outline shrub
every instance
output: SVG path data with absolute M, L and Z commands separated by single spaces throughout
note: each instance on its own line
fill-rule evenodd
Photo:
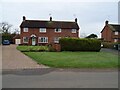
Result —
M 99 40 L 95 39 L 86 39 L 72 38 L 62 38 L 60 39 L 61 49 L 63 51 L 100 51 L 101 47 L 101 42 Z

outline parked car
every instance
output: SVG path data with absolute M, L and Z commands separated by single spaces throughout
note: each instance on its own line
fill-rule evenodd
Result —
M 115 46 L 114 44 L 114 48 L 117 50 L 120 50 L 120 44 L 116 44 Z
M 8 40 L 3 40 L 3 43 L 1 44 L 6 45 L 10 45 L 10 41 Z

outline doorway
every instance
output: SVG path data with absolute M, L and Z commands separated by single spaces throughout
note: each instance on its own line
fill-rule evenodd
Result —
M 36 38 L 34 37 L 32 37 L 32 45 L 36 45 Z

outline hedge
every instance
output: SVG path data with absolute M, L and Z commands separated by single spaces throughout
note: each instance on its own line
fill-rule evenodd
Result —
M 60 42 L 62 52 L 63 51 L 100 51 L 101 47 L 101 41 L 100 41 L 96 39 L 87 39 L 73 38 L 61 38 L 59 42 Z

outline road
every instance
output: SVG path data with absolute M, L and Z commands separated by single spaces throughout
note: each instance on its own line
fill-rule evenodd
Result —
M 87 70 L 81 69 L 59 69 L 49 68 L 45 66 L 39 65 L 32 60 L 31 59 L 15 49 L 17 47 L 13 45 L 9 45 L 11 46 L 3 46 L 2 48 L 3 52 L 2 58 L 3 63 L 2 80 L 2 88 L 117 88 L 118 86 L 118 74 L 117 70 L 99 70 L 85 69 Z
M 59 69 L 55 69 L 49 68 L 47 69 L 35 69 L 27 70 L 11 71 L 4 71 L 3 74 L 3 88 L 117 88 L 118 86 L 118 72 L 116 71 L 84 71 L 84 70 L 82 71 L 78 69 L 79 70 L 68 70 L 62 69 L 64 70 Z

